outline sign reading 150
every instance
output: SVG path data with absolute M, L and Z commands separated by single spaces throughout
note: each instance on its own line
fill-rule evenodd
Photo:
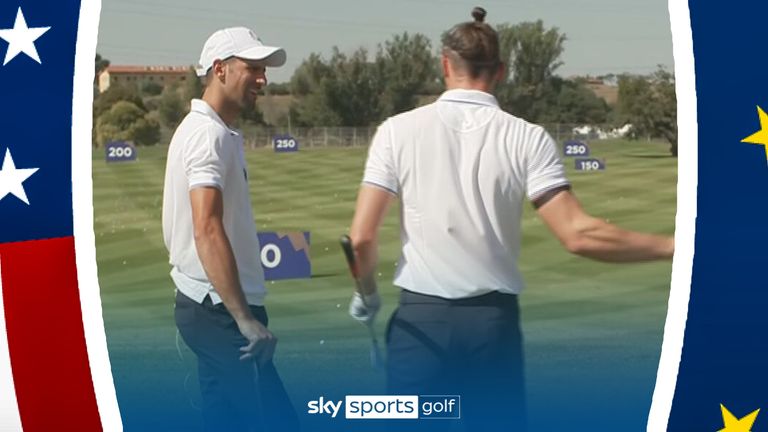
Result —
M 289 135 L 278 135 L 273 137 L 273 147 L 276 152 L 293 152 L 298 151 L 299 147 L 299 143 L 295 138 Z
M 579 159 L 575 160 L 575 169 L 579 171 L 600 171 L 605 170 L 605 162 L 602 160 L 591 158 L 585 159 Z

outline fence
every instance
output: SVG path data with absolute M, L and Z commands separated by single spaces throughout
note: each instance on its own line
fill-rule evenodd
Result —
M 301 148 L 326 147 L 355 147 L 368 146 L 376 130 L 375 127 L 323 127 L 303 128 L 251 127 L 243 130 L 246 146 L 250 148 L 271 147 L 274 136 L 288 134 L 298 141 Z M 623 136 L 620 130 L 607 125 L 599 125 L 595 126 L 570 124 L 543 124 L 545 128 L 558 143 L 570 139 L 595 140 L 613 138 L 619 138 Z
M 246 146 L 252 148 L 272 146 L 273 136 L 288 134 L 298 141 L 301 148 L 326 147 L 353 147 L 368 146 L 377 127 L 325 127 L 303 128 L 283 128 L 263 127 L 243 130 Z

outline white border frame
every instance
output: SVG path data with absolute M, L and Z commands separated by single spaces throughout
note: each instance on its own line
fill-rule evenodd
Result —
M 72 178 L 73 224 L 77 271 L 82 317 L 92 380 L 103 431 L 120 432 L 123 428 L 116 395 L 107 346 L 98 279 L 93 218 L 92 157 L 92 111 L 95 68 L 94 64 L 101 7 L 101 0 L 81 0 L 75 56 L 72 110 Z
M 695 227 L 697 212 L 698 152 L 697 106 L 694 53 L 688 0 L 670 0 L 668 4 L 673 41 L 674 67 L 676 87 L 679 149 L 678 165 L 677 206 L 675 237 L 676 250 L 674 256 L 667 315 L 657 376 L 647 427 L 647 431 L 657 432 L 667 430 L 668 422 L 674 396 L 683 346 L 691 287 L 691 280 L 695 241 Z

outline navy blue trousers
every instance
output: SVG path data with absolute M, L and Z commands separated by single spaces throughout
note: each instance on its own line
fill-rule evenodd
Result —
M 247 344 L 247 340 L 240 333 L 236 323 L 223 304 L 213 305 L 208 296 L 201 305 L 177 291 L 175 307 L 175 321 L 182 337 L 198 358 L 198 372 L 203 404 L 202 411 L 206 431 L 294 431 L 299 429 L 296 413 L 272 362 L 260 367 L 253 361 L 241 361 L 239 349 Z M 255 318 L 267 327 L 268 317 L 264 306 L 250 306 Z
M 387 386 L 390 394 L 409 395 L 461 395 L 461 421 L 466 431 L 525 431 L 526 419 L 522 340 L 519 322 L 518 296 L 495 292 L 468 299 L 451 300 L 402 290 L 399 308 L 395 311 L 389 323 L 387 335 Z M 414 422 L 413 429 L 438 430 L 450 430 L 449 420 L 432 419 Z

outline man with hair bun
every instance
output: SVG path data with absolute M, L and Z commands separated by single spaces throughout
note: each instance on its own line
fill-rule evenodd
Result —
M 399 306 L 389 322 L 387 342 L 387 387 L 393 395 L 461 395 L 461 420 L 468 430 L 525 430 L 525 412 L 522 339 L 519 321 L 518 296 L 524 285 L 517 263 L 520 252 L 521 222 L 524 201 L 527 197 L 543 221 L 569 252 L 593 259 L 610 262 L 629 262 L 670 259 L 674 250 L 673 238 L 624 230 L 587 214 L 573 194 L 554 140 L 543 128 L 502 111 L 491 92 L 506 76 L 496 31 L 485 22 L 485 9 L 473 9 L 474 21 L 458 24 L 443 34 L 441 62 L 447 90 L 433 103 L 389 118 L 379 126 L 371 144 L 350 233 L 363 286 L 350 303 L 350 314 L 362 323 L 373 320 L 381 305 L 375 279 L 379 228 L 392 201 L 400 200 L 402 252 L 393 283 L 401 289 Z M 424 420 L 413 427 L 446 427 Z

